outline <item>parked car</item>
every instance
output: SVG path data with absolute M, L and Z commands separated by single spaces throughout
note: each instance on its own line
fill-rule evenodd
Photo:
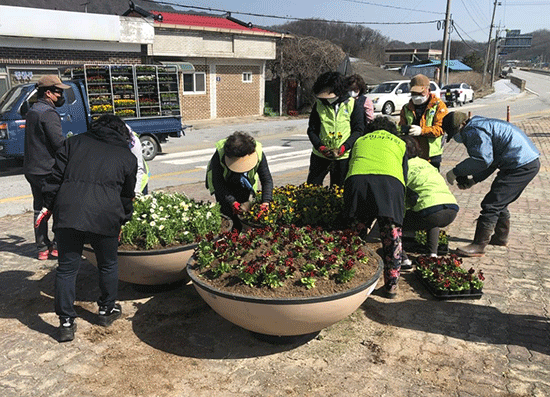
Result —
M 374 103 L 374 111 L 377 112 L 388 115 L 392 114 L 394 111 L 399 110 L 410 100 L 410 80 L 396 80 L 382 83 L 377 86 L 366 95 Z M 441 90 L 437 84 L 437 83 L 430 81 L 430 91 L 440 98 Z
M 441 89 L 444 93 L 448 90 L 454 92 L 453 98 L 449 97 L 449 102 L 446 101 L 448 106 L 461 105 L 467 102 L 473 102 L 475 94 L 472 88 L 468 84 L 464 83 L 457 83 L 455 84 L 450 84 L 445 86 Z

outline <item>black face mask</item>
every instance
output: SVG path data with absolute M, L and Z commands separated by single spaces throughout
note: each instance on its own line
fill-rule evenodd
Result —
M 65 101 L 65 99 L 63 95 L 61 96 L 57 99 L 58 100 L 54 102 L 54 104 L 56 107 L 60 107 L 64 105 Z

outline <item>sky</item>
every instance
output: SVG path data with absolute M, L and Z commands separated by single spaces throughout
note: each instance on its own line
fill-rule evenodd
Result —
M 364 26 L 374 29 L 393 40 L 399 40 L 407 43 L 442 40 L 444 32 L 438 25 L 437 21 L 444 21 L 448 1 L 450 4 L 450 13 L 456 29 L 451 33 L 451 40 L 461 40 L 483 42 L 488 40 L 495 0 L 335 0 L 331 1 L 313 0 L 273 0 L 269 1 L 233 0 L 159 0 L 172 5 L 176 4 L 207 8 L 212 10 L 183 7 L 174 7 L 179 11 L 185 12 L 189 10 L 204 11 L 215 14 L 230 10 L 235 18 L 258 25 L 265 26 L 279 25 L 289 20 L 279 18 L 263 17 L 248 14 L 256 14 L 288 18 L 317 18 L 342 21 L 350 23 L 359 21 Z M 502 32 L 506 29 L 521 30 L 522 35 L 540 29 L 550 29 L 550 0 L 499 0 L 496 8 L 492 38 L 499 26 Z M 410 22 L 424 22 L 420 24 L 410 24 Z

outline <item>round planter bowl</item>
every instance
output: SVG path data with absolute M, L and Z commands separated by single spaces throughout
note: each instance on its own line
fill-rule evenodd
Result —
M 188 273 L 198 293 L 214 311 L 227 320 L 245 329 L 261 334 L 277 336 L 297 336 L 317 332 L 344 319 L 356 310 L 365 300 L 375 287 L 383 268 L 382 259 L 378 260 L 378 268 L 374 276 L 358 287 L 332 295 L 307 298 L 264 298 L 233 294 L 214 288 L 201 280 L 192 268 L 194 261 L 193 256 L 188 262 Z
M 140 251 L 118 251 L 118 256 L 119 280 L 133 284 L 146 285 L 158 285 L 169 284 L 183 280 L 189 280 L 186 268 L 186 264 L 192 255 L 197 244 L 190 244 L 158 250 Z M 88 246 L 84 246 L 83 254 L 94 266 L 98 266 L 93 249 Z

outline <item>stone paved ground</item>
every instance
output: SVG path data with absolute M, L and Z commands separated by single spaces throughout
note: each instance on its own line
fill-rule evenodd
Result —
M 550 254 L 548 195 L 549 190 L 550 117 L 518 121 L 541 151 L 542 170 L 516 203 L 511 206 L 513 228 L 509 248 L 489 247 L 485 257 L 464 260 L 466 266 L 482 269 L 487 277 L 483 297 L 478 300 L 439 301 L 434 299 L 410 273 L 403 276 L 398 299 L 388 301 L 375 293 L 350 317 L 324 330 L 312 341 L 290 345 L 273 345 L 257 340 L 249 333 L 229 323 L 210 310 L 190 285 L 158 293 L 139 291 L 122 282 L 119 293 L 125 316 L 107 330 L 95 324 L 97 281 L 94 268 L 85 261 L 78 279 L 78 332 L 74 343 L 60 344 L 55 340 L 57 320 L 53 312 L 53 291 L 54 261 L 40 262 L 34 259 L 31 213 L 0 218 L 0 396 L 6 396 L 332 396 L 550 396 L 550 278 L 548 274 Z M 448 229 L 451 250 L 471 240 L 480 203 L 489 186 L 488 181 L 464 191 L 453 188 L 461 209 L 458 218 Z M 446 148 L 442 170 L 443 174 L 465 155 L 464 147 L 453 142 Z M 208 198 L 201 184 L 173 187 L 199 199 Z M 286 180 L 276 180 L 276 184 L 301 183 L 306 175 L 297 171 Z

